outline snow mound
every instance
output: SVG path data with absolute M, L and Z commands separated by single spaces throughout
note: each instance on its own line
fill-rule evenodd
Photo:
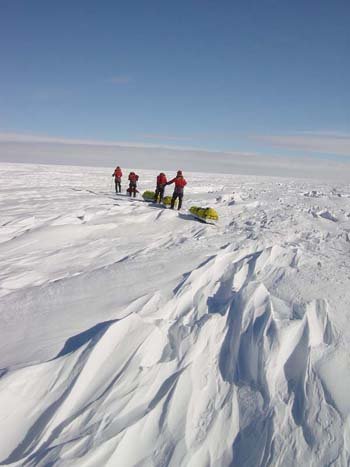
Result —
M 5 374 L 0 381 L 0 412 L 4 420 L 10 419 L 0 453 L 3 463 L 49 465 L 53 459 L 66 460 L 79 458 L 81 462 L 106 464 L 118 461 L 125 465 L 135 465 L 139 463 L 162 464 L 204 465 L 210 458 L 215 463 L 233 463 L 239 465 L 264 465 L 268 462 L 266 444 L 275 423 L 285 427 L 275 445 L 279 454 L 274 461 L 284 466 L 291 457 L 297 462 L 311 463 L 316 450 L 320 464 L 326 465 L 343 449 L 340 439 L 324 446 L 323 433 L 331 428 L 339 431 L 343 424 L 338 412 L 346 416 L 350 405 L 344 383 L 343 389 L 332 384 L 337 372 L 328 361 L 339 357 L 335 346 L 336 334 L 329 318 L 327 302 L 320 300 L 312 301 L 298 308 L 275 296 L 268 284 L 273 284 L 294 273 L 301 259 L 300 252 L 277 246 L 242 256 L 225 250 L 200 266 L 176 287 L 172 298 L 158 307 L 152 297 L 123 318 L 101 323 L 67 340 L 60 352 L 51 360 Z M 287 441 L 294 436 L 298 441 L 298 450 Z M 334 394 L 334 403 L 325 401 L 329 392 Z M 326 349 L 328 357 L 325 363 L 320 356 Z
M 228 194 L 229 195 L 221 195 L 216 198 L 216 202 L 219 203 L 224 203 L 228 205 L 232 205 L 235 204 L 235 197 L 232 193 L 232 195 Z
M 273 179 L 244 179 L 244 187 L 249 195 L 233 206 L 231 185 L 216 206 L 223 221 L 215 228 L 196 222 L 188 215 L 106 192 L 102 172 L 91 168 L 92 187 L 82 185 L 73 190 L 50 185 L 60 179 L 61 171 L 53 178 L 49 168 L 43 168 L 39 181 L 30 181 L 30 167 L 22 170 L 36 197 L 35 183 L 48 186 L 46 196 L 51 198 L 49 213 L 45 196 L 35 205 L 28 201 L 26 205 L 2 204 L 6 218 L 4 241 L 0 244 L 2 309 L 0 315 L 0 464 L 15 466 L 80 465 L 167 466 L 247 466 L 348 465 L 350 444 L 350 361 L 348 356 L 350 295 L 350 270 L 345 258 L 350 251 L 348 237 L 349 221 L 343 213 L 350 211 L 350 200 L 345 196 L 324 200 L 329 206 L 310 207 L 311 199 L 296 195 L 308 189 L 304 181 L 279 184 Z M 207 200 L 210 176 L 196 174 L 196 182 L 202 189 L 185 196 L 185 205 Z M 76 182 L 76 169 L 60 169 L 66 179 Z M 325 222 L 319 212 L 332 213 L 338 222 Z M 141 171 L 139 179 L 152 180 L 150 175 Z M 240 177 L 232 177 L 232 187 L 242 182 Z M 151 181 L 140 189 L 151 189 Z
M 337 222 L 338 220 L 331 212 L 327 210 L 323 210 L 318 213 L 318 216 L 331 221 L 333 222 Z
M 319 192 L 316 190 L 313 190 L 303 193 L 303 196 L 307 197 L 318 198 L 324 196 L 324 194 Z

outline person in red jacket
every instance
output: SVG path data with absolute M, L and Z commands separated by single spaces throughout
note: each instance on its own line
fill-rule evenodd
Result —
M 121 181 L 122 175 L 123 175 L 120 167 L 118 165 L 112 175 L 115 179 L 115 187 L 116 193 L 121 193 Z
M 129 185 L 128 192 L 129 196 L 133 196 L 136 197 L 137 189 L 137 182 L 139 178 L 139 176 L 134 172 L 130 172 L 129 177 L 128 175 Z
M 180 210 L 181 209 L 183 196 L 184 188 L 187 183 L 183 175 L 181 170 L 178 170 L 177 173 L 176 177 L 171 180 L 166 184 L 169 185 L 173 183 L 175 184 L 175 186 L 171 202 L 171 209 L 174 209 L 175 202 L 177 198 L 179 199 L 178 204 L 178 210 Z
M 163 199 L 165 187 L 167 183 L 167 179 L 166 175 L 162 172 L 157 176 L 157 183 L 156 187 L 155 194 L 154 202 L 157 202 L 159 196 L 159 202 L 161 203 Z

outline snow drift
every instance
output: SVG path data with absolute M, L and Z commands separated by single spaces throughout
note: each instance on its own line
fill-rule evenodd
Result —
M 179 213 L 111 193 L 109 174 L 100 169 L 1 165 L 1 199 L 2 219 L 0 252 L 1 266 L 0 361 L 0 465 L 27 466 L 63 465 L 68 466 L 132 465 L 166 466 L 241 466 L 348 465 L 350 457 L 350 382 L 349 331 L 350 273 L 349 269 L 350 187 L 270 178 L 220 176 L 214 185 L 207 175 L 190 174 L 184 204 L 211 205 L 221 214 L 219 226 L 205 225 L 193 219 L 186 211 Z M 155 174 L 143 170 L 140 175 L 142 189 L 153 189 Z

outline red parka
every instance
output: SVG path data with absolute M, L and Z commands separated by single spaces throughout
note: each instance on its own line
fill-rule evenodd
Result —
M 139 177 L 138 175 L 133 172 L 132 171 L 129 175 L 128 180 L 133 183 L 136 183 L 138 181 Z
M 182 175 L 178 175 L 180 176 L 177 176 L 168 182 L 168 185 L 174 183 L 175 183 L 175 187 L 179 189 L 183 189 L 186 186 L 187 182 Z
M 157 185 L 162 185 L 162 186 L 166 184 L 167 183 L 167 179 L 164 173 L 160 173 L 157 177 Z
M 117 167 L 114 172 L 114 176 L 117 178 L 121 178 L 123 174 L 122 175 L 122 170 L 118 167 Z

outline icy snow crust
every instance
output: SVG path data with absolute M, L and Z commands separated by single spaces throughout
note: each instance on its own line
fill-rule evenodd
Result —
M 192 218 L 185 209 L 181 214 L 122 196 L 112 195 L 110 170 L 85 168 L 1 164 L 0 294 L 0 464 L 16 466 L 296 466 L 347 466 L 350 461 L 350 323 L 350 187 L 287 179 L 189 174 L 184 206 L 209 204 L 220 213 L 219 226 L 206 225 Z M 140 171 L 140 189 L 154 189 L 155 172 Z

